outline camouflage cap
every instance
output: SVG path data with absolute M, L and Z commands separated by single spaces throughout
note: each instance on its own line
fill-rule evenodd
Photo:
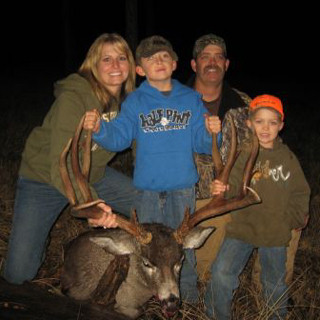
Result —
M 174 61 L 178 61 L 178 57 L 173 48 L 170 42 L 161 36 L 155 35 L 154 36 L 148 37 L 141 41 L 136 50 L 136 60 L 137 64 L 141 64 L 141 58 L 147 58 L 160 51 L 167 51 L 171 56 Z
M 226 44 L 223 38 L 213 34 L 209 34 L 202 36 L 196 40 L 196 41 L 193 48 L 193 58 L 196 59 L 198 55 L 202 52 L 207 45 L 216 45 L 221 47 L 225 56 L 227 56 L 227 53 Z

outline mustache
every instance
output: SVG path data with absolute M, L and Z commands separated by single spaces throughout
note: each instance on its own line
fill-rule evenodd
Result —
M 211 69 L 213 69 L 217 70 L 221 72 L 223 70 L 217 65 L 209 64 L 211 65 L 207 65 L 204 69 L 204 72 L 206 72 Z

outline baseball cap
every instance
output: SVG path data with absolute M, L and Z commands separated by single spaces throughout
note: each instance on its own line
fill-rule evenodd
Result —
M 249 109 L 252 111 L 262 107 L 266 107 L 271 108 L 275 110 L 281 114 L 282 120 L 284 119 L 283 105 L 280 99 L 272 95 L 266 94 L 262 95 L 260 95 L 256 97 L 250 102 Z
M 224 55 L 227 56 L 227 53 L 226 44 L 223 38 L 214 34 L 206 34 L 208 35 L 204 35 L 197 39 L 194 45 L 193 50 L 193 58 L 196 59 L 199 54 L 203 51 L 205 47 L 211 44 L 212 45 L 216 45 L 222 48 Z
M 138 64 L 141 62 L 141 58 L 147 58 L 160 51 L 167 51 L 171 56 L 174 61 L 178 61 L 178 57 L 173 48 L 170 42 L 161 36 L 155 35 L 150 37 L 149 37 L 142 40 L 138 46 L 136 50 L 136 60 Z

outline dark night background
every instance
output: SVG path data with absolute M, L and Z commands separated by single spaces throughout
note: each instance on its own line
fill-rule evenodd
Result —
M 133 50 L 138 42 L 147 36 L 158 34 L 169 39 L 179 57 L 178 69 L 173 76 L 184 82 L 193 74 L 190 63 L 194 41 L 203 34 L 212 33 L 222 36 L 226 41 L 229 58 L 231 62 L 226 78 L 231 85 L 253 97 L 265 93 L 277 95 L 284 102 L 285 128 L 282 132 L 284 140 L 298 156 L 312 190 L 315 208 L 319 208 L 320 139 L 319 132 L 320 114 L 318 110 L 320 106 L 319 19 L 318 5 L 310 5 L 309 1 L 289 2 L 285 4 L 280 1 L 254 1 L 248 5 L 243 1 L 221 1 L 123 0 L 106 1 L 54 0 L 32 1 L 5 1 L 1 9 L 0 30 L 1 37 L 0 108 L 0 212 L 6 219 L 0 219 L 5 225 L 5 231 L 11 222 L 12 209 L 17 173 L 26 138 L 34 127 L 41 124 L 53 101 L 53 83 L 78 69 L 94 39 L 104 32 L 117 32 L 127 39 Z M 319 280 L 318 263 L 320 254 L 314 255 L 313 247 L 319 249 L 319 210 L 315 209 L 310 213 L 311 219 L 305 233 L 310 243 L 298 258 L 299 290 L 293 289 L 307 297 L 297 306 L 312 306 L 310 313 L 320 310 L 313 307 L 319 305 Z M 310 281 L 304 286 L 300 286 L 300 278 L 305 272 Z M 57 249 L 60 258 L 61 234 L 56 235 Z M 320 319 L 317 312 L 314 317 L 303 316 L 298 319 Z
M 286 5 L 275 2 L 255 2 L 251 4 L 208 1 L 195 1 L 191 2 L 168 0 L 131 0 L 103 1 L 50 0 L 44 1 L 10 2 L 2 9 L 1 30 L 1 52 L 3 56 L 0 77 L 0 106 L 2 114 L 0 120 L 0 142 L 2 150 L 0 156 L 12 159 L 20 159 L 26 138 L 34 127 L 40 125 L 54 100 L 53 91 L 53 83 L 78 69 L 94 39 L 104 32 L 116 32 L 125 37 L 134 51 L 137 44 L 141 39 L 154 34 L 159 34 L 170 40 L 179 57 L 178 67 L 173 76 L 185 83 L 193 73 L 190 63 L 194 41 L 203 34 L 214 33 L 223 37 L 227 44 L 228 56 L 231 62 L 226 78 L 231 85 L 253 97 L 259 94 L 269 93 L 277 96 L 284 102 L 285 118 L 285 127 L 282 133 L 284 140 L 302 160 L 310 149 L 307 145 L 314 144 L 310 138 L 318 136 L 318 131 L 320 98 L 318 94 L 320 82 L 319 43 L 319 20 L 317 8 L 306 2 Z
M 306 86 L 319 83 L 318 76 L 320 70 L 318 52 L 319 32 L 317 10 L 306 2 L 280 6 L 280 2 L 255 2 L 251 6 L 240 3 L 233 4 L 219 1 L 192 1 L 190 4 L 184 1 L 128 0 L 137 3 L 137 27 L 133 33 L 136 38 L 131 43 L 132 47 L 144 37 L 154 34 L 161 34 L 171 41 L 180 59 L 175 76 L 184 82 L 191 73 L 190 62 L 193 43 L 197 37 L 210 32 L 218 34 L 226 40 L 228 52 L 231 63 L 228 79 L 235 86 L 250 94 L 257 94 L 267 91 L 277 91 L 283 85 L 285 90 L 301 85 Z M 12 2 L 7 9 L 2 9 L 2 52 L 5 56 L 1 75 L 3 86 L 32 81 L 37 84 L 63 77 L 78 67 L 90 45 L 97 36 L 104 32 L 117 32 L 128 39 L 128 28 L 126 22 L 126 1 L 90 1 L 86 2 L 57 0 L 38 2 Z
M 300 130 L 309 129 L 307 136 L 313 135 L 320 121 L 318 109 L 320 102 L 318 95 L 320 83 L 318 10 L 307 2 L 295 4 L 285 5 L 275 2 L 255 2 L 251 4 L 208 1 L 194 1 L 188 4 L 184 1 L 162 0 L 144 0 L 92 1 L 84 2 L 72 0 L 12 2 L 2 11 L 1 30 L 1 52 L 4 56 L 0 76 L 0 106 L 2 113 L 1 135 L 9 136 L 6 128 L 12 126 L 12 118 L 19 127 L 26 127 L 23 134 L 25 139 L 34 126 L 40 125 L 53 101 L 53 83 L 78 69 L 88 49 L 97 36 L 106 32 L 117 32 L 126 38 L 133 50 L 142 38 L 158 33 L 170 40 L 179 57 L 178 68 L 173 75 L 184 83 L 193 74 L 190 63 L 194 41 L 203 34 L 214 33 L 223 37 L 227 44 L 228 56 L 231 62 L 226 78 L 231 85 L 253 97 L 259 94 L 267 93 L 276 95 L 282 99 L 286 115 L 284 135 L 291 127 L 288 137 L 293 141 L 289 146 L 296 145 L 295 139 L 300 139 Z M 13 157 L 20 157 L 24 142 L 20 140 Z

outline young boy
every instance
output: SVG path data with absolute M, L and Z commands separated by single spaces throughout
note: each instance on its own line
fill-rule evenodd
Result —
M 210 317 L 215 312 L 216 319 L 221 320 L 231 319 L 231 305 L 234 291 L 239 285 L 238 278 L 246 264 L 254 248 L 258 248 L 259 255 L 262 271 L 261 278 L 264 296 L 273 313 L 270 319 L 278 319 L 278 315 L 283 319 L 286 314 L 287 298 L 287 286 L 285 282 L 286 265 L 286 249 L 291 237 L 291 229 L 304 227 L 308 209 L 310 189 L 297 159 L 290 149 L 284 144 L 278 136 L 284 125 L 284 114 L 281 101 L 276 97 L 269 95 L 261 95 L 252 100 L 249 107 L 249 118 L 246 123 L 258 137 L 260 148 L 255 167 L 255 173 L 251 181 L 251 186 L 262 198 L 263 203 L 238 210 L 232 214 L 232 220 L 226 225 L 226 237 L 221 247 L 216 260 L 211 267 L 212 277 L 211 282 L 207 285 L 206 300 L 207 313 Z M 212 185 L 213 194 L 217 194 L 227 191 L 227 197 L 234 195 L 241 183 L 243 168 L 248 155 L 244 147 L 231 172 L 228 186 L 215 179 Z
M 95 111 L 87 113 L 84 125 L 84 129 L 92 129 L 95 133 L 92 138 L 105 149 L 121 151 L 131 146 L 132 142 L 136 140 L 136 157 L 134 173 L 134 184 L 137 188 L 137 198 L 134 206 L 137 212 L 139 223 L 156 222 L 164 224 L 176 229 L 183 219 L 185 208 L 189 207 L 193 213 L 195 205 L 195 193 L 194 186 L 198 179 L 198 175 L 193 156 L 194 152 L 211 154 L 212 142 L 211 132 L 219 133 L 221 128 L 220 118 L 206 115 L 206 110 L 198 93 L 171 78 L 173 72 L 176 68 L 178 58 L 171 45 L 167 40 L 160 36 L 152 36 L 141 41 L 136 51 L 137 74 L 146 77 L 145 81 L 123 102 L 119 116 L 109 123 L 99 120 L 99 114 Z M 181 288 L 182 298 L 194 302 L 198 297 L 196 285 L 197 277 L 195 269 L 195 259 L 193 251 L 187 250 L 186 257 L 181 276 Z M 113 74 L 117 72 L 116 65 Z

